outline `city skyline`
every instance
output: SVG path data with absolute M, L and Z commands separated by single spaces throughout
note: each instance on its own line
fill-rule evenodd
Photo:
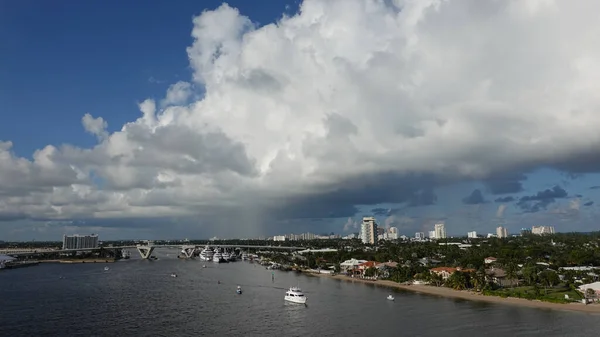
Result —
M 107 239 L 142 237 L 253 237 L 295 232 L 356 233 L 364 216 L 374 216 L 381 228 L 397 227 L 399 234 L 429 233 L 437 223 L 444 223 L 447 236 L 494 232 L 499 225 L 511 232 L 546 224 L 562 232 L 598 230 L 600 187 L 600 148 L 597 79 L 600 74 L 600 51 L 593 35 L 579 33 L 600 27 L 593 14 L 600 11 L 600 2 L 588 0 L 588 7 L 548 1 L 530 7 L 525 2 L 443 3 L 357 0 L 315 0 L 262 3 L 181 0 L 177 4 L 147 3 L 143 12 L 136 5 L 81 1 L 65 12 L 62 7 L 16 1 L 3 6 L 0 33 L 7 46 L 0 83 L 0 110 L 5 118 L 0 126 L 0 240 L 46 240 L 76 233 L 96 233 Z

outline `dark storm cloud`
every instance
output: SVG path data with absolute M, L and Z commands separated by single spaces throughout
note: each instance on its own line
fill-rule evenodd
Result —
M 462 201 L 465 204 L 471 205 L 487 203 L 480 189 L 474 189 L 470 195 L 463 198 Z
M 13 221 L 27 219 L 27 217 L 25 214 L 21 213 L 0 213 L 0 222 Z
M 516 199 L 512 196 L 508 196 L 506 197 L 500 197 L 495 199 L 494 201 L 496 202 L 505 203 L 514 201 Z
M 592 186 L 589 188 L 595 190 L 596 189 L 600 189 L 600 186 Z
M 363 176 L 352 178 L 335 186 L 342 186 L 324 193 L 307 195 L 301 197 L 287 198 L 282 205 L 270 208 L 267 213 L 279 219 L 352 217 L 360 210 L 354 205 L 374 205 L 386 203 L 404 203 L 411 207 L 432 205 L 438 200 L 433 190 L 435 183 L 431 176 L 414 174 L 400 175 L 389 173 L 384 173 L 368 177 Z M 384 210 L 373 209 L 378 213 Z
M 585 206 L 590 206 L 594 204 L 594 201 L 589 201 L 583 204 Z
M 437 195 L 434 193 L 433 188 L 425 188 L 414 192 L 410 197 L 408 202 L 408 206 L 412 207 L 425 206 L 434 205 L 437 200 Z
M 551 189 L 548 189 L 538 192 L 534 195 L 521 197 L 516 205 L 522 210 L 527 213 L 534 213 L 546 208 L 549 204 L 553 203 L 557 199 L 562 198 L 566 198 L 568 194 L 564 189 L 559 186 L 555 186 Z
M 485 180 L 484 182 L 488 188 L 491 194 L 496 195 L 515 193 L 523 191 L 523 187 L 521 181 L 528 179 L 524 174 L 520 173 L 510 173 L 508 174 L 501 174 L 493 176 Z
M 381 208 L 375 208 L 371 210 L 371 213 L 376 216 L 384 215 L 388 215 L 389 213 L 389 209 Z

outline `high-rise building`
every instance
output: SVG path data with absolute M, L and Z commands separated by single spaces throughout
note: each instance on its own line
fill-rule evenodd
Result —
M 428 233 L 428 237 L 431 239 L 436 239 L 436 235 L 435 231 L 429 231 Z
M 76 235 L 63 235 L 63 249 L 93 249 L 98 247 L 98 234 L 84 235 L 74 234 Z
M 363 217 L 361 228 L 361 239 L 364 244 L 377 244 L 378 236 L 378 227 L 376 221 L 374 217 Z
M 398 235 L 398 231 L 397 227 L 390 227 L 387 234 L 388 234 L 388 239 L 393 240 L 397 240 L 399 236 Z
M 435 238 L 438 239 L 444 239 L 447 237 L 446 234 L 445 224 L 441 223 L 439 224 L 435 224 L 434 226 Z
M 507 238 L 508 236 L 507 230 L 506 228 L 502 226 L 498 226 L 496 229 L 496 236 L 499 238 Z
M 531 229 L 526 228 L 522 228 L 520 232 L 522 236 L 532 234 L 532 233 Z
M 555 232 L 554 226 L 532 226 L 531 233 L 534 234 L 540 235 L 545 234 L 554 234 Z
M 415 235 L 415 239 L 420 240 L 426 239 L 425 238 L 425 233 L 423 232 L 416 232 Z
M 470 238 L 477 238 L 477 232 L 475 231 L 471 231 L 467 233 L 467 237 Z

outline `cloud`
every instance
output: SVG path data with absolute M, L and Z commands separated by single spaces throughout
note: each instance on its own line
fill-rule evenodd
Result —
M 193 92 L 192 86 L 189 82 L 179 81 L 168 88 L 165 99 L 160 102 L 163 107 L 171 105 L 182 105 L 187 103 L 189 98 L 192 96 Z
M 563 198 L 567 198 L 567 193 L 564 189 L 559 186 L 554 186 L 552 189 L 548 189 L 538 192 L 534 195 L 521 197 L 517 203 L 517 206 L 526 212 L 534 213 L 546 208 L 551 203 L 555 202 L 555 199 Z M 574 201 L 578 206 L 579 202 L 579 199 L 576 199 L 571 202 L 572 206 Z
M 524 174 L 505 173 L 507 174 L 498 174 L 485 179 L 485 182 L 489 190 L 492 194 L 497 195 L 513 193 L 517 193 L 523 191 L 523 187 L 521 181 L 528 179 Z
M 357 230 L 359 228 L 359 224 L 358 221 L 357 221 L 352 218 L 348 218 L 346 222 L 343 227 L 343 232 L 349 232 Z
M 474 189 L 470 195 L 462 199 L 463 204 L 473 205 L 486 203 L 486 201 L 480 189 Z
M 390 213 L 390 209 L 382 208 L 375 208 L 371 210 L 371 213 L 376 216 L 381 215 L 388 215 Z
M 521 175 L 540 167 L 552 167 L 575 173 L 599 171 L 600 162 L 589 158 L 600 158 L 599 105 L 600 48 L 593 33 L 600 25 L 595 15 L 600 11 L 600 2 L 591 0 L 574 7 L 567 2 L 485 1 L 437 1 L 311 0 L 303 3 L 298 14 L 282 18 L 279 22 L 260 27 L 227 4 L 193 18 L 192 44 L 186 49 L 192 71 L 190 82 L 175 83 L 161 100 L 144 100 L 140 105 L 140 117 L 107 135 L 104 119 L 84 114 L 84 129 L 100 138 L 92 148 L 48 146 L 36 152 L 31 160 L 11 153 L 12 142 L 0 142 L 0 214 L 49 219 L 185 218 L 200 227 L 218 223 L 235 234 L 241 225 L 262 230 L 269 220 L 324 217 L 352 217 L 357 211 L 356 206 L 388 202 L 414 206 L 433 205 L 437 200 L 435 187 L 462 181 L 482 180 L 494 195 L 521 191 Z M 531 197 L 519 200 L 519 206 L 533 212 L 559 197 Z M 205 93 L 198 100 L 190 92 L 192 86 Z
M 516 199 L 512 196 L 509 196 L 505 197 L 500 197 L 495 199 L 494 201 L 497 202 L 501 202 L 506 203 L 514 201 Z
M 502 204 L 500 205 L 499 205 L 497 210 L 496 213 L 496 218 L 502 218 L 507 207 L 507 205 L 506 204 Z
M 592 206 L 594 203 L 594 201 L 589 201 L 587 202 L 586 202 L 582 205 L 587 206 Z
M 106 121 L 102 117 L 94 118 L 87 112 L 82 118 L 82 123 L 86 132 L 90 133 L 90 134 L 94 135 L 101 141 L 108 137 L 108 133 L 106 129 L 108 125 Z

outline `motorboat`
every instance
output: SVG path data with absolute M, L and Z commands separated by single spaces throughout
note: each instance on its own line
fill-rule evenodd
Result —
M 240 286 L 237 286 L 236 293 L 238 294 L 242 294 L 242 290 Z
M 228 262 L 223 258 L 223 254 L 221 252 L 220 248 L 216 248 L 214 251 L 213 258 L 212 257 L 213 262 L 219 263 L 223 263 Z
M 393 301 L 396 299 L 391 295 L 392 294 L 388 295 L 387 300 Z
M 207 266 L 205 265 L 203 265 L 202 268 L 207 268 Z
M 176 278 L 177 276 L 177 274 L 173 273 L 172 272 L 171 277 L 172 277 Z
M 109 268 L 107 265 L 105 268 L 104 266 L 104 271 L 108 271 L 109 269 Z
M 287 301 L 300 304 L 306 304 L 306 300 L 307 300 L 306 296 L 303 294 L 302 290 L 298 287 L 290 287 L 288 291 L 287 290 L 284 298 L 286 302 Z
M 199 256 L 201 260 L 206 261 L 212 261 L 213 259 L 213 253 L 214 255 L 213 249 L 212 251 L 208 245 L 201 251 L 201 252 Z

